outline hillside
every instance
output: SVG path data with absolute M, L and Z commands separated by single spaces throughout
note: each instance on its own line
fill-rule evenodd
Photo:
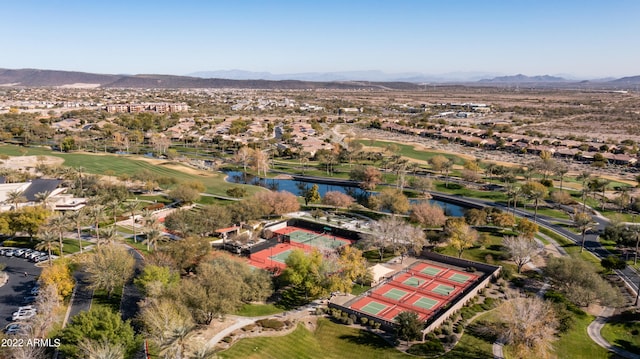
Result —
M 326 82 L 283 80 L 237 80 L 202 78 L 195 77 L 151 74 L 139 75 L 109 75 L 67 71 L 28 69 L 13 70 L 9 69 L 0 69 L 0 85 L 22 87 L 54 87 L 84 84 L 90 84 L 108 88 L 226 88 L 249 89 L 359 89 L 379 89 L 412 90 L 420 89 L 420 85 L 404 82 L 352 82 L 348 81 L 338 82 Z

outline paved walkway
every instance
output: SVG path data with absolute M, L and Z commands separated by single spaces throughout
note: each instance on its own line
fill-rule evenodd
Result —
M 609 307 L 604 307 L 599 316 L 588 326 L 587 331 L 589 336 L 595 343 L 604 348 L 612 352 L 621 357 L 629 359 L 640 359 L 640 355 L 633 353 L 627 351 L 619 347 L 611 345 L 607 340 L 603 338 L 601 334 L 601 330 L 604 325 L 607 321 L 614 313 L 614 309 Z

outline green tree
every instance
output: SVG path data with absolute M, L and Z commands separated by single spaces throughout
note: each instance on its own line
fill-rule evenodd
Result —
M 142 271 L 142 273 L 134 279 L 134 284 L 138 286 L 148 297 L 157 297 L 164 293 L 169 289 L 172 288 L 178 284 L 180 280 L 179 274 L 166 266 L 160 266 L 151 264 L 147 264 Z
M 396 332 L 398 337 L 407 341 L 408 346 L 409 341 L 418 340 L 422 339 L 422 331 L 424 327 L 424 322 L 420 320 L 418 314 L 412 311 L 403 311 L 398 314 L 394 319 L 396 326 Z
M 120 288 L 133 276 L 134 272 L 135 261 L 125 248 L 116 245 L 110 244 L 111 245 L 99 246 L 87 256 L 83 262 L 84 268 L 93 289 L 99 289 L 107 291 L 108 298 L 110 298 L 116 288 Z
M 187 186 L 178 186 L 172 190 L 167 194 L 169 198 L 176 201 L 187 204 L 192 203 L 200 199 L 201 196 L 199 191 L 197 189 Z
M 533 239 L 535 235 L 538 231 L 538 226 L 536 223 L 532 222 L 525 218 L 521 218 L 518 222 L 516 228 L 518 232 L 530 239 Z
M 608 272 L 610 272 L 614 270 L 621 270 L 625 268 L 626 268 L 626 262 L 618 257 L 614 255 L 610 255 L 600 261 L 603 268 Z
M 179 241 L 172 241 L 165 245 L 161 246 L 159 252 L 171 258 L 172 264 L 176 266 L 175 270 L 179 270 L 182 273 L 188 273 L 192 271 L 209 255 L 211 248 L 209 241 L 199 237 L 188 237 Z
M 361 251 L 353 246 L 344 246 L 338 249 L 339 254 L 338 259 L 339 270 L 337 274 L 340 278 L 341 284 L 340 288 L 335 288 L 344 293 L 351 293 L 352 287 L 352 283 L 364 283 L 371 280 L 372 275 L 368 267 L 368 264 Z
M 31 238 L 35 235 L 46 222 L 51 213 L 50 211 L 38 206 L 26 206 L 10 213 L 9 229 L 14 233 L 17 232 L 27 232 Z
M 318 250 L 308 254 L 299 249 L 293 249 L 286 261 L 286 267 L 282 274 L 282 280 L 292 288 L 287 292 L 293 299 L 299 303 L 304 303 L 328 294 L 330 290 L 328 286 L 328 273 L 326 264 L 323 260 L 322 255 Z
M 409 200 L 400 190 L 392 188 L 385 188 L 376 196 L 371 196 L 369 199 L 370 203 L 378 210 L 386 210 L 394 214 L 407 213 L 410 207 Z
M 478 239 L 478 232 L 473 229 L 462 220 L 453 220 L 448 220 L 445 228 L 448 235 L 448 242 L 456 251 L 459 258 L 460 258 L 465 250 L 474 246 Z
M 76 145 L 75 140 L 73 137 L 67 136 L 62 141 L 60 147 L 62 152 L 68 152 L 76 149 Z
M 314 185 L 309 188 L 305 189 L 302 194 L 306 205 L 310 202 L 318 202 L 321 198 L 321 197 L 318 191 L 319 188 L 317 184 L 312 184 Z
M 223 315 L 239 310 L 244 303 L 263 300 L 272 294 L 271 282 L 266 272 L 260 270 L 252 271 L 247 264 L 236 261 L 226 256 L 219 256 L 210 261 L 200 263 L 196 269 L 196 276 L 182 281 L 180 291 L 186 305 L 190 310 L 195 321 L 201 324 L 209 324 L 214 317 Z
M 132 358 L 134 354 L 140 346 L 141 340 L 136 337 L 133 329 L 128 321 L 122 321 L 119 313 L 115 313 L 107 307 L 101 306 L 96 306 L 89 311 L 80 313 L 74 317 L 70 323 L 61 333 L 61 343 L 60 350 L 67 358 L 86 358 L 85 354 L 80 351 L 78 347 L 83 340 L 91 340 L 107 342 L 110 345 L 121 345 L 125 348 L 126 354 L 125 358 Z
M 581 259 L 568 257 L 551 257 L 547 259 L 547 266 L 544 273 L 552 280 L 552 287 L 565 294 L 568 299 L 577 305 L 584 306 L 597 302 L 606 306 L 618 306 L 623 305 L 624 301 L 619 290 L 615 289 L 604 279 L 596 272 L 592 265 Z

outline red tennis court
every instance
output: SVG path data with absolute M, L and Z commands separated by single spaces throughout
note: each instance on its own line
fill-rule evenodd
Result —
M 288 226 L 274 231 L 279 243 L 274 246 L 255 253 L 251 253 L 249 257 L 249 264 L 257 268 L 268 269 L 277 268 L 282 269 L 286 268 L 285 261 L 289 254 L 294 249 L 301 249 L 307 253 L 311 253 L 315 250 L 333 251 L 342 246 L 351 244 L 355 241 L 325 233 L 319 233 L 306 229 L 292 226 Z
M 422 320 L 426 320 L 439 308 L 455 299 L 463 290 L 477 281 L 479 276 L 457 270 L 424 262 L 417 262 L 395 275 L 384 283 L 366 293 L 351 304 L 350 308 L 391 322 L 401 311 L 412 311 L 417 313 Z

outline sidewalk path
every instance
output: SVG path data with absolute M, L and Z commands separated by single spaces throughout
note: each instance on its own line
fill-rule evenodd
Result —
M 603 338 L 601 334 L 601 330 L 604 325 L 614 312 L 614 309 L 609 307 L 604 307 L 599 316 L 588 326 L 587 331 L 590 338 L 596 343 L 607 350 L 612 352 L 621 357 L 629 359 L 640 359 L 640 355 L 633 353 L 627 351 L 623 349 L 616 346 L 611 345 L 607 340 Z

